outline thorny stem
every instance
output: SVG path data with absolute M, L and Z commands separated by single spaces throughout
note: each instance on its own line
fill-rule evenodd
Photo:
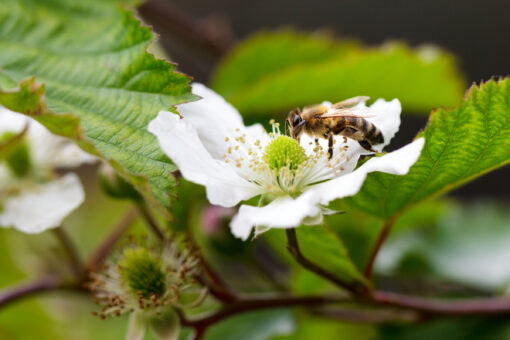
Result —
M 395 218 L 391 218 L 384 223 L 370 255 L 369 259 L 365 268 L 364 274 L 367 279 L 371 278 L 373 271 L 374 264 L 378 254 L 382 246 L 386 240 L 395 222 Z
M 137 204 L 138 210 L 139 210 L 146 223 L 149 228 L 157 238 L 161 240 L 165 240 L 166 238 L 161 228 L 156 220 L 146 205 L 142 202 L 138 203 Z
M 360 284 L 353 284 L 347 283 L 343 281 L 334 275 L 311 261 L 304 256 L 301 251 L 299 245 L 295 229 L 291 228 L 292 229 L 286 229 L 287 241 L 287 247 L 288 251 L 292 254 L 298 263 L 305 268 L 309 270 L 348 291 L 356 295 L 363 295 L 367 293 L 367 288 Z
M 137 216 L 137 210 L 132 208 L 125 213 L 121 219 L 113 229 L 106 239 L 101 243 L 90 257 L 88 261 L 86 266 L 87 270 L 92 271 L 97 270 L 101 265 L 106 257 L 108 256 L 112 249 L 128 228 L 132 225 L 135 220 Z
M 71 266 L 71 268 L 76 278 L 80 279 L 84 275 L 83 265 L 81 260 L 76 246 L 70 237 L 63 228 L 64 227 L 60 226 L 52 230 L 54 234 L 59 241 L 66 252 L 67 252 Z

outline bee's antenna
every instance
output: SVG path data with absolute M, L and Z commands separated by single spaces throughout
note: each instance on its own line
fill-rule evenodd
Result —
M 288 133 L 288 122 L 286 118 L 285 123 L 285 135 L 289 134 Z

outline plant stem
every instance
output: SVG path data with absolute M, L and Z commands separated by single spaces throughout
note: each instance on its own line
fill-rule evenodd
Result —
M 332 309 L 318 310 L 313 312 L 313 314 L 319 316 L 341 321 L 347 321 L 351 323 L 363 323 L 378 324 L 390 322 L 416 322 L 421 320 L 419 313 L 412 311 L 406 311 L 390 309 L 377 310 L 359 309 L 336 308 Z
M 262 309 L 283 307 L 306 306 L 316 306 L 326 304 L 345 302 L 349 300 L 345 297 L 341 296 L 307 296 L 299 297 L 280 295 L 275 296 L 267 295 L 269 296 L 247 297 L 241 297 L 238 301 L 225 305 L 219 310 L 211 315 L 198 320 L 187 320 L 181 314 L 181 322 L 183 326 L 192 327 L 195 329 L 195 339 L 200 339 L 208 328 L 212 325 L 235 314 Z
M 369 259 L 365 268 L 364 274 L 367 279 L 370 279 L 373 273 L 373 268 L 378 254 L 382 246 L 386 240 L 395 222 L 395 218 L 391 218 L 384 223 L 370 255 Z
M 191 244 L 195 251 L 196 255 L 200 260 L 200 263 L 203 270 L 204 271 L 202 275 L 197 275 L 196 278 L 200 283 L 208 288 L 211 295 L 220 301 L 227 303 L 237 300 L 237 296 L 236 295 L 216 271 L 204 257 L 198 244 L 192 232 L 188 229 L 186 232 L 187 238 Z
M 112 249 L 124 233 L 132 224 L 135 220 L 138 214 L 136 209 L 131 208 L 125 213 L 121 219 L 113 229 L 106 239 L 101 243 L 90 257 L 87 263 L 87 270 L 92 271 L 97 270 L 104 260 L 109 254 Z
M 360 284 L 352 284 L 344 282 L 333 274 L 324 269 L 311 261 L 304 256 L 301 251 L 298 242 L 296 232 L 294 227 L 290 229 L 286 229 L 287 241 L 287 247 L 288 251 L 292 254 L 298 263 L 305 268 L 318 275 L 348 291 L 356 295 L 365 294 L 367 293 L 366 287 L 365 287 Z
M 447 315 L 452 316 L 471 315 L 510 314 L 510 298 L 506 297 L 495 297 L 472 299 L 449 300 L 434 298 L 425 298 L 390 292 L 376 291 L 373 295 L 374 302 L 380 305 L 387 305 L 411 309 L 417 311 L 430 315 Z
M 9 304 L 22 299 L 23 298 L 44 292 L 66 289 L 71 290 L 79 290 L 79 285 L 75 283 L 63 282 L 55 277 L 53 276 L 47 276 L 43 277 L 36 281 L 24 284 L 11 288 L 6 289 L 0 293 L 0 308 L 3 308 Z
M 203 285 L 207 287 L 211 295 L 220 301 L 224 303 L 230 303 L 234 301 L 239 300 L 235 293 L 231 291 L 231 290 L 222 280 L 221 283 L 215 282 L 210 282 L 204 275 L 200 275 L 195 278 Z
M 77 247 L 76 246 L 70 237 L 63 228 L 62 225 L 58 227 L 52 230 L 52 231 L 61 244 L 64 249 L 67 253 L 69 258 L 72 270 L 75 276 L 80 280 L 83 275 L 84 271 L 82 262 L 78 253 Z
M 149 228 L 158 239 L 163 240 L 166 238 L 161 228 L 156 220 L 146 205 L 142 202 L 138 203 L 137 204 L 138 209 L 146 222 L 146 223 Z

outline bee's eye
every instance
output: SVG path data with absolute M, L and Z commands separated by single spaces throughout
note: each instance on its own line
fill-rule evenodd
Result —
M 293 118 L 292 120 L 292 124 L 293 126 L 297 126 L 301 121 L 302 120 L 300 116 L 296 114 Z

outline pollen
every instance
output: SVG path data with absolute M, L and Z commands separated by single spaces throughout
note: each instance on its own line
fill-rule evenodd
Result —
M 268 164 L 270 169 L 275 170 L 279 170 L 284 167 L 287 167 L 291 170 L 296 170 L 298 166 L 306 161 L 307 157 L 304 150 L 297 141 L 290 137 L 286 136 L 280 136 L 275 139 L 265 148 L 263 157 L 264 161 Z

